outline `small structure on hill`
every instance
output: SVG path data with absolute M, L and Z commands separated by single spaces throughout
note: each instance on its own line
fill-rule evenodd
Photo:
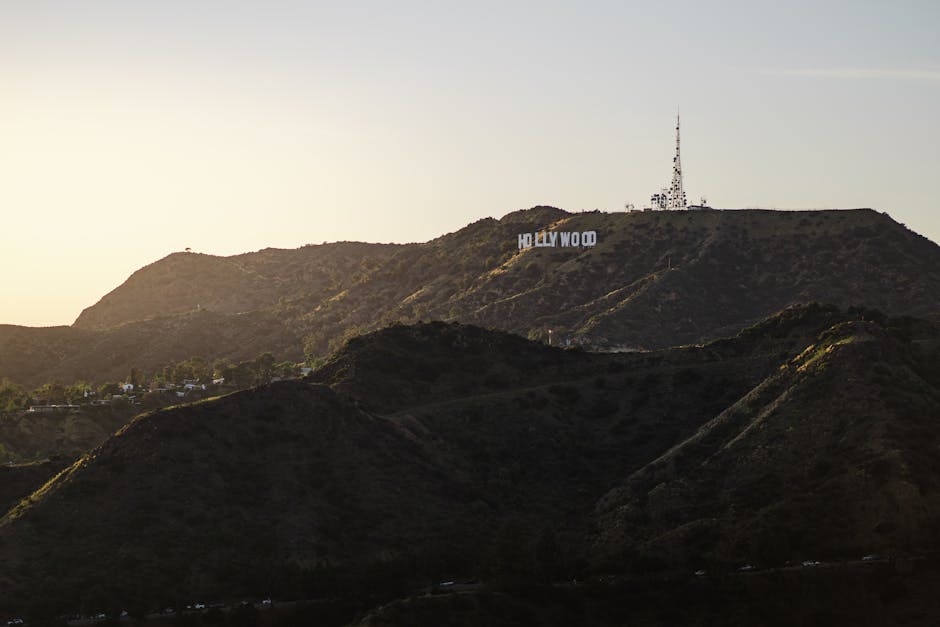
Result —
M 704 195 L 701 199 L 699 204 L 695 205 L 690 205 L 686 208 L 689 210 L 712 210 L 713 208 L 707 205 L 707 201 Z

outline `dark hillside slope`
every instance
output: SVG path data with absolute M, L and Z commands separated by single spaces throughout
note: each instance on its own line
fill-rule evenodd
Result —
M 583 582 L 554 585 L 529 584 L 508 589 L 412 596 L 382 605 L 356 618 L 351 627 L 579 627 L 674 627 L 678 626 L 769 627 L 933 627 L 940 622 L 940 604 L 935 593 L 940 585 L 940 570 L 936 564 L 920 560 L 898 572 L 889 561 L 860 563 L 848 568 L 796 568 L 785 571 L 746 572 L 720 577 L 678 575 L 670 577 L 626 578 L 606 577 Z
M 497 391 L 545 382 L 564 380 L 584 371 L 597 371 L 597 357 L 578 351 L 567 351 L 532 342 L 513 334 L 453 323 L 434 322 L 407 326 L 398 325 L 351 339 L 311 376 L 309 380 L 328 384 L 385 414 L 419 404 L 477 394 L 484 390 Z
M 836 324 L 774 374 L 692 436 L 629 478 L 624 487 L 611 492 L 599 504 L 598 552 L 619 565 L 646 553 L 668 564 L 751 563 L 772 566 L 803 559 L 857 558 L 867 553 L 914 555 L 937 550 L 940 525 L 940 463 L 936 454 L 940 446 L 940 330 L 934 325 L 902 320 L 880 324 L 871 320 Z
M 612 487 L 612 482 L 639 469 L 690 435 L 774 371 L 782 355 L 793 356 L 806 342 L 798 337 L 847 314 L 819 306 L 784 312 L 780 321 L 752 329 L 738 341 L 646 354 L 591 354 L 551 349 L 507 334 L 439 323 L 388 329 L 354 341 L 316 376 L 330 384 L 283 382 L 192 405 L 143 415 L 13 509 L 0 522 L 2 607 L 20 608 L 37 599 L 44 608 L 99 610 L 117 602 L 153 606 L 199 597 L 230 598 L 249 594 L 318 595 L 336 571 L 365 582 L 370 573 L 395 572 L 382 583 L 417 586 L 448 573 L 558 572 L 580 562 L 585 554 L 584 535 L 593 503 Z M 548 533 L 562 548 L 549 566 L 534 558 L 533 545 Z M 461 348 L 435 387 L 417 374 L 438 366 L 454 346 Z M 478 364 L 492 362 L 506 367 L 496 380 Z M 508 541 L 522 552 L 519 560 L 502 552 Z
M 513 334 L 463 324 L 435 322 L 410 325 L 395 325 L 350 340 L 309 377 L 310 381 L 326 384 L 385 414 L 438 401 L 458 400 L 463 397 L 569 381 L 591 376 L 711 364 L 716 365 L 751 360 L 755 370 L 746 379 L 761 378 L 771 373 L 778 362 L 798 353 L 819 333 L 837 323 L 874 316 L 884 318 L 880 313 L 854 308 L 844 311 L 834 306 L 811 303 L 785 309 L 729 338 L 701 346 L 649 352 L 619 353 L 593 353 L 577 349 L 567 350 L 523 339 Z
M 0 466 L 0 510 L 5 512 L 21 500 L 31 494 L 40 487 L 68 464 L 66 461 L 57 460 L 18 465 L 6 465 Z
M 0 542 L 7 567 L 2 574 L 5 606 L 24 596 L 57 600 L 59 608 L 108 608 L 116 600 L 151 607 L 203 595 L 212 599 L 289 587 L 292 574 L 334 564 L 366 564 L 413 552 L 430 528 L 441 528 L 457 517 L 462 504 L 452 496 L 462 492 L 393 423 L 369 416 L 325 387 L 287 382 L 234 394 L 215 401 L 141 416 L 7 514 L 0 528 Z
M 773 567 L 795 559 L 857 559 L 869 551 L 904 557 L 937 551 L 940 475 L 937 459 L 940 391 L 940 328 L 929 322 L 813 305 L 788 309 L 729 338 L 704 345 L 637 353 L 608 354 L 562 351 L 499 332 L 440 323 L 388 328 L 352 341 L 309 380 L 277 383 L 196 404 L 143 415 L 10 509 L 0 521 L 0 612 L 41 618 L 74 611 L 145 610 L 201 599 L 318 598 L 342 593 L 366 603 L 413 593 L 432 582 L 476 577 L 488 582 L 556 583 L 602 570 L 619 573 L 669 566 L 684 590 L 698 590 L 696 606 L 715 613 L 714 593 L 729 589 L 747 612 L 767 609 L 753 604 L 781 590 L 824 608 L 825 596 L 799 594 L 817 582 L 841 590 L 880 590 L 881 575 L 800 576 L 799 569 L 758 574 L 760 579 L 693 578 L 692 567 L 716 573 L 746 561 Z M 683 600 L 669 580 L 640 578 L 647 606 Z M 622 612 L 626 591 L 613 589 L 587 604 Z M 642 623 L 644 611 L 610 624 Z M 559 587 L 578 604 L 578 585 Z M 482 622 L 491 610 L 478 606 Z M 473 606 L 483 597 L 462 597 Z

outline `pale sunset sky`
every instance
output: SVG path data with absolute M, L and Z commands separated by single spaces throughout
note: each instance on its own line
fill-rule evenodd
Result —
M 676 109 L 681 109 L 685 187 L 690 199 L 725 208 L 876 208 L 936 242 L 940 237 L 936 182 L 940 156 L 940 1 L 552 2 L 136 0 L 0 0 L 0 261 L 3 271 L 0 323 L 40 326 L 68 323 L 140 267 L 183 248 L 219 255 L 339 240 L 422 242 L 477 220 L 540 204 L 621 212 L 626 201 L 641 206 L 670 179 Z

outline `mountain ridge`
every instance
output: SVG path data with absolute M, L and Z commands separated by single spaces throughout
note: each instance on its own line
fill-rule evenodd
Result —
M 704 342 L 730 335 L 786 306 L 813 301 L 873 307 L 892 315 L 940 316 L 940 247 L 873 210 L 773 211 L 672 211 L 604 214 L 600 212 L 569 213 L 549 206 L 512 212 L 499 220 L 486 218 L 422 244 L 392 245 L 348 242 L 284 250 L 271 249 L 229 257 L 177 252 L 136 272 L 124 283 L 83 312 L 73 327 L 42 329 L 0 328 L 0 375 L 28 385 L 51 380 L 120 379 L 131 369 L 152 371 L 193 356 L 240 361 L 269 350 L 282 360 L 324 359 L 348 338 L 392 324 L 434 320 L 456 321 L 505 330 L 529 338 L 576 344 L 604 350 L 641 350 Z M 517 235 L 545 229 L 595 231 L 599 239 L 594 247 L 517 249 Z

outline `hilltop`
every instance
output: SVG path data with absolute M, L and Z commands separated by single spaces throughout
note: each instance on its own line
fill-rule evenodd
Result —
M 223 257 L 179 252 L 137 271 L 128 280 L 81 314 L 72 327 L 41 329 L 0 326 L 0 375 L 28 385 L 51 380 L 120 379 L 133 367 L 147 372 L 195 355 L 239 361 L 269 350 L 282 359 L 323 359 L 347 339 L 391 324 L 438 320 L 472 323 L 546 341 L 551 330 L 556 341 L 612 350 L 656 349 L 675 345 L 704 342 L 730 335 L 789 305 L 817 300 L 843 306 L 862 304 L 895 315 L 937 316 L 940 311 L 940 247 L 880 213 L 866 209 L 835 211 L 670 211 L 627 213 L 570 213 L 551 207 L 536 207 L 494 219 L 488 218 L 425 243 L 398 245 L 340 243 Z M 597 232 L 595 247 L 517 249 L 517 234 L 540 230 Z

